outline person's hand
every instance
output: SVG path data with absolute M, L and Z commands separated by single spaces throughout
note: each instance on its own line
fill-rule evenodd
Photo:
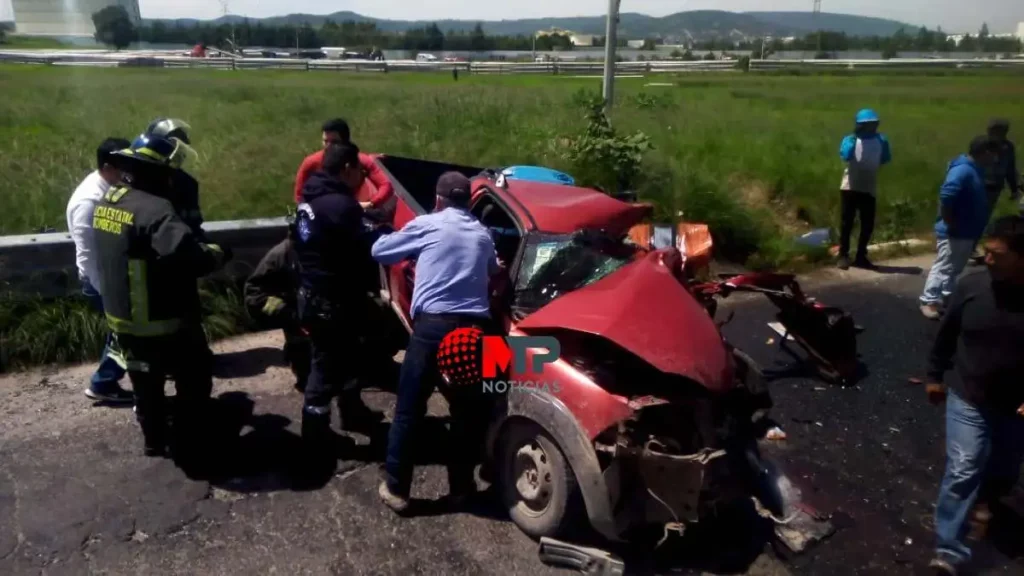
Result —
M 262 311 L 265 315 L 273 317 L 280 313 L 285 307 L 285 303 L 281 298 L 274 296 L 267 297 L 267 299 Z
M 369 209 L 373 207 L 373 203 L 366 201 L 368 202 L 360 202 L 360 206 L 365 210 Z
M 926 391 L 929 402 L 934 405 L 938 405 L 944 402 L 947 397 L 947 391 L 945 386 L 940 383 L 928 383 L 926 386 Z
M 1020 416 L 1024 416 L 1024 404 L 1022 404 L 1017 410 L 1017 414 Z

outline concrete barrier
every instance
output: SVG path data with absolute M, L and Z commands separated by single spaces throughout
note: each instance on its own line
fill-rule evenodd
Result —
M 74 242 L 67 232 L 0 237 L 0 292 L 15 297 L 58 297 L 77 292 L 79 288 L 77 277 Z M 203 226 L 212 241 L 230 247 L 235 256 L 222 273 L 241 281 L 250 274 L 268 250 L 286 237 L 287 225 L 284 218 L 208 222 Z

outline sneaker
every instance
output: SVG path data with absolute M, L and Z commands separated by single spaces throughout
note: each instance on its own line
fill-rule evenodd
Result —
M 930 320 L 938 320 L 941 316 L 941 311 L 937 305 L 933 304 L 925 304 L 920 306 L 920 311 L 924 317 Z
M 929 564 L 929 568 L 932 569 L 933 573 L 937 575 L 948 576 L 957 576 L 958 572 L 957 568 L 947 560 L 942 558 L 934 558 Z
M 382 502 L 391 509 L 397 513 L 402 513 L 408 509 L 409 503 L 408 498 L 396 495 L 389 489 L 386 482 L 382 481 L 379 486 L 378 492 Z
M 134 402 L 134 396 L 132 392 L 123 389 L 115 383 L 111 385 L 101 387 L 91 386 L 85 391 L 85 395 L 89 398 L 95 401 L 116 404 L 130 404 Z
M 840 256 L 837 262 L 837 267 L 841 270 L 848 270 L 850 267 L 850 261 L 848 257 L 844 256 Z

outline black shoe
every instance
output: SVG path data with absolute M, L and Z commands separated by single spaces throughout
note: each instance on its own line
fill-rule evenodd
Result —
M 837 267 L 841 270 L 848 270 L 850 267 L 850 262 L 848 256 L 839 256 L 837 263 Z
M 859 268 L 869 270 L 874 270 L 878 268 L 865 257 L 859 257 L 854 261 L 853 266 Z
M 303 410 L 301 426 L 301 436 L 304 442 L 312 444 L 322 444 L 328 438 L 330 431 L 330 414 L 329 407 L 325 408 L 313 409 L 307 406 Z
M 130 404 L 134 402 L 134 396 L 133 392 L 125 390 L 115 383 L 98 386 L 92 385 L 85 391 L 85 395 L 89 398 L 97 402 L 112 404 Z
M 338 400 L 341 423 L 341 429 L 345 431 L 363 431 L 368 430 L 381 423 L 384 419 L 383 413 L 370 409 L 357 395 L 349 398 L 341 398 L 340 396 Z

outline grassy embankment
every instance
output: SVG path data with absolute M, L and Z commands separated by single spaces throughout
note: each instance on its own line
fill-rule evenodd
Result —
M 457 83 L 449 75 L 125 70 L 69 68 L 0 67 L 0 205 L 0 234 L 22 233 L 48 227 L 64 230 L 64 207 L 70 192 L 91 166 L 94 146 L 107 135 L 133 136 L 155 116 L 181 117 L 191 122 L 201 162 L 193 168 L 204 189 L 203 206 L 208 220 L 281 215 L 290 204 L 292 178 L 302 156 L 318 146 L 318 125 L 327 117 L 341 115 L 351 122 L 355 140 L 364 150 L 481 165 L 543 164 L 573 172 L 577 169 L 564 155 L 566 139 L 583 131 L 582 111 L 575 105 L 580 90 L 599 90 L 599 79 L 461 76 Z M 644 87 L 651 79 L 619 79 L 613 123 L 622 132 L 644 131 L 654 144 L 636 186 L 642 198 L 656 203 L 660 217 L 673 219 L 680 210 L 686 219 L 710 223 L 721 253 L 755 266 L 781 266 L 801 256 L 791 238 L 812 227 L 835 226 L 838 220 L 839 144 L 859 107 L 877 107 L 893 145 L 894 163 L 882 175 L 877 240 L 927 231 L 935 213 L 935 194 L 949 159 L 961 152 L 972 136 L 983 130 L 989 116 L 1002 115 L 1024 128 L 1024 75 L 1008 73 L 929 75 L 745 75 L 737 73 L 653 79 L 677 83 L 672 87 Z M 35 335 L 39 329 L 5 323 L 0 314 L 0 326 L 12 351 L 16 334 Z M 33 360 L 54 356 L 32 352 Z M 65 311 L 44 325 L 56 325 Z M 66 359 L 89 356 L 85 350 Z
M 0 50 L 18 50 L 41 49 L 52 49 L 69 48 L 69 44 L 53 38 L 29 36 L 21 36 L 8 34 L 0 44 Z

